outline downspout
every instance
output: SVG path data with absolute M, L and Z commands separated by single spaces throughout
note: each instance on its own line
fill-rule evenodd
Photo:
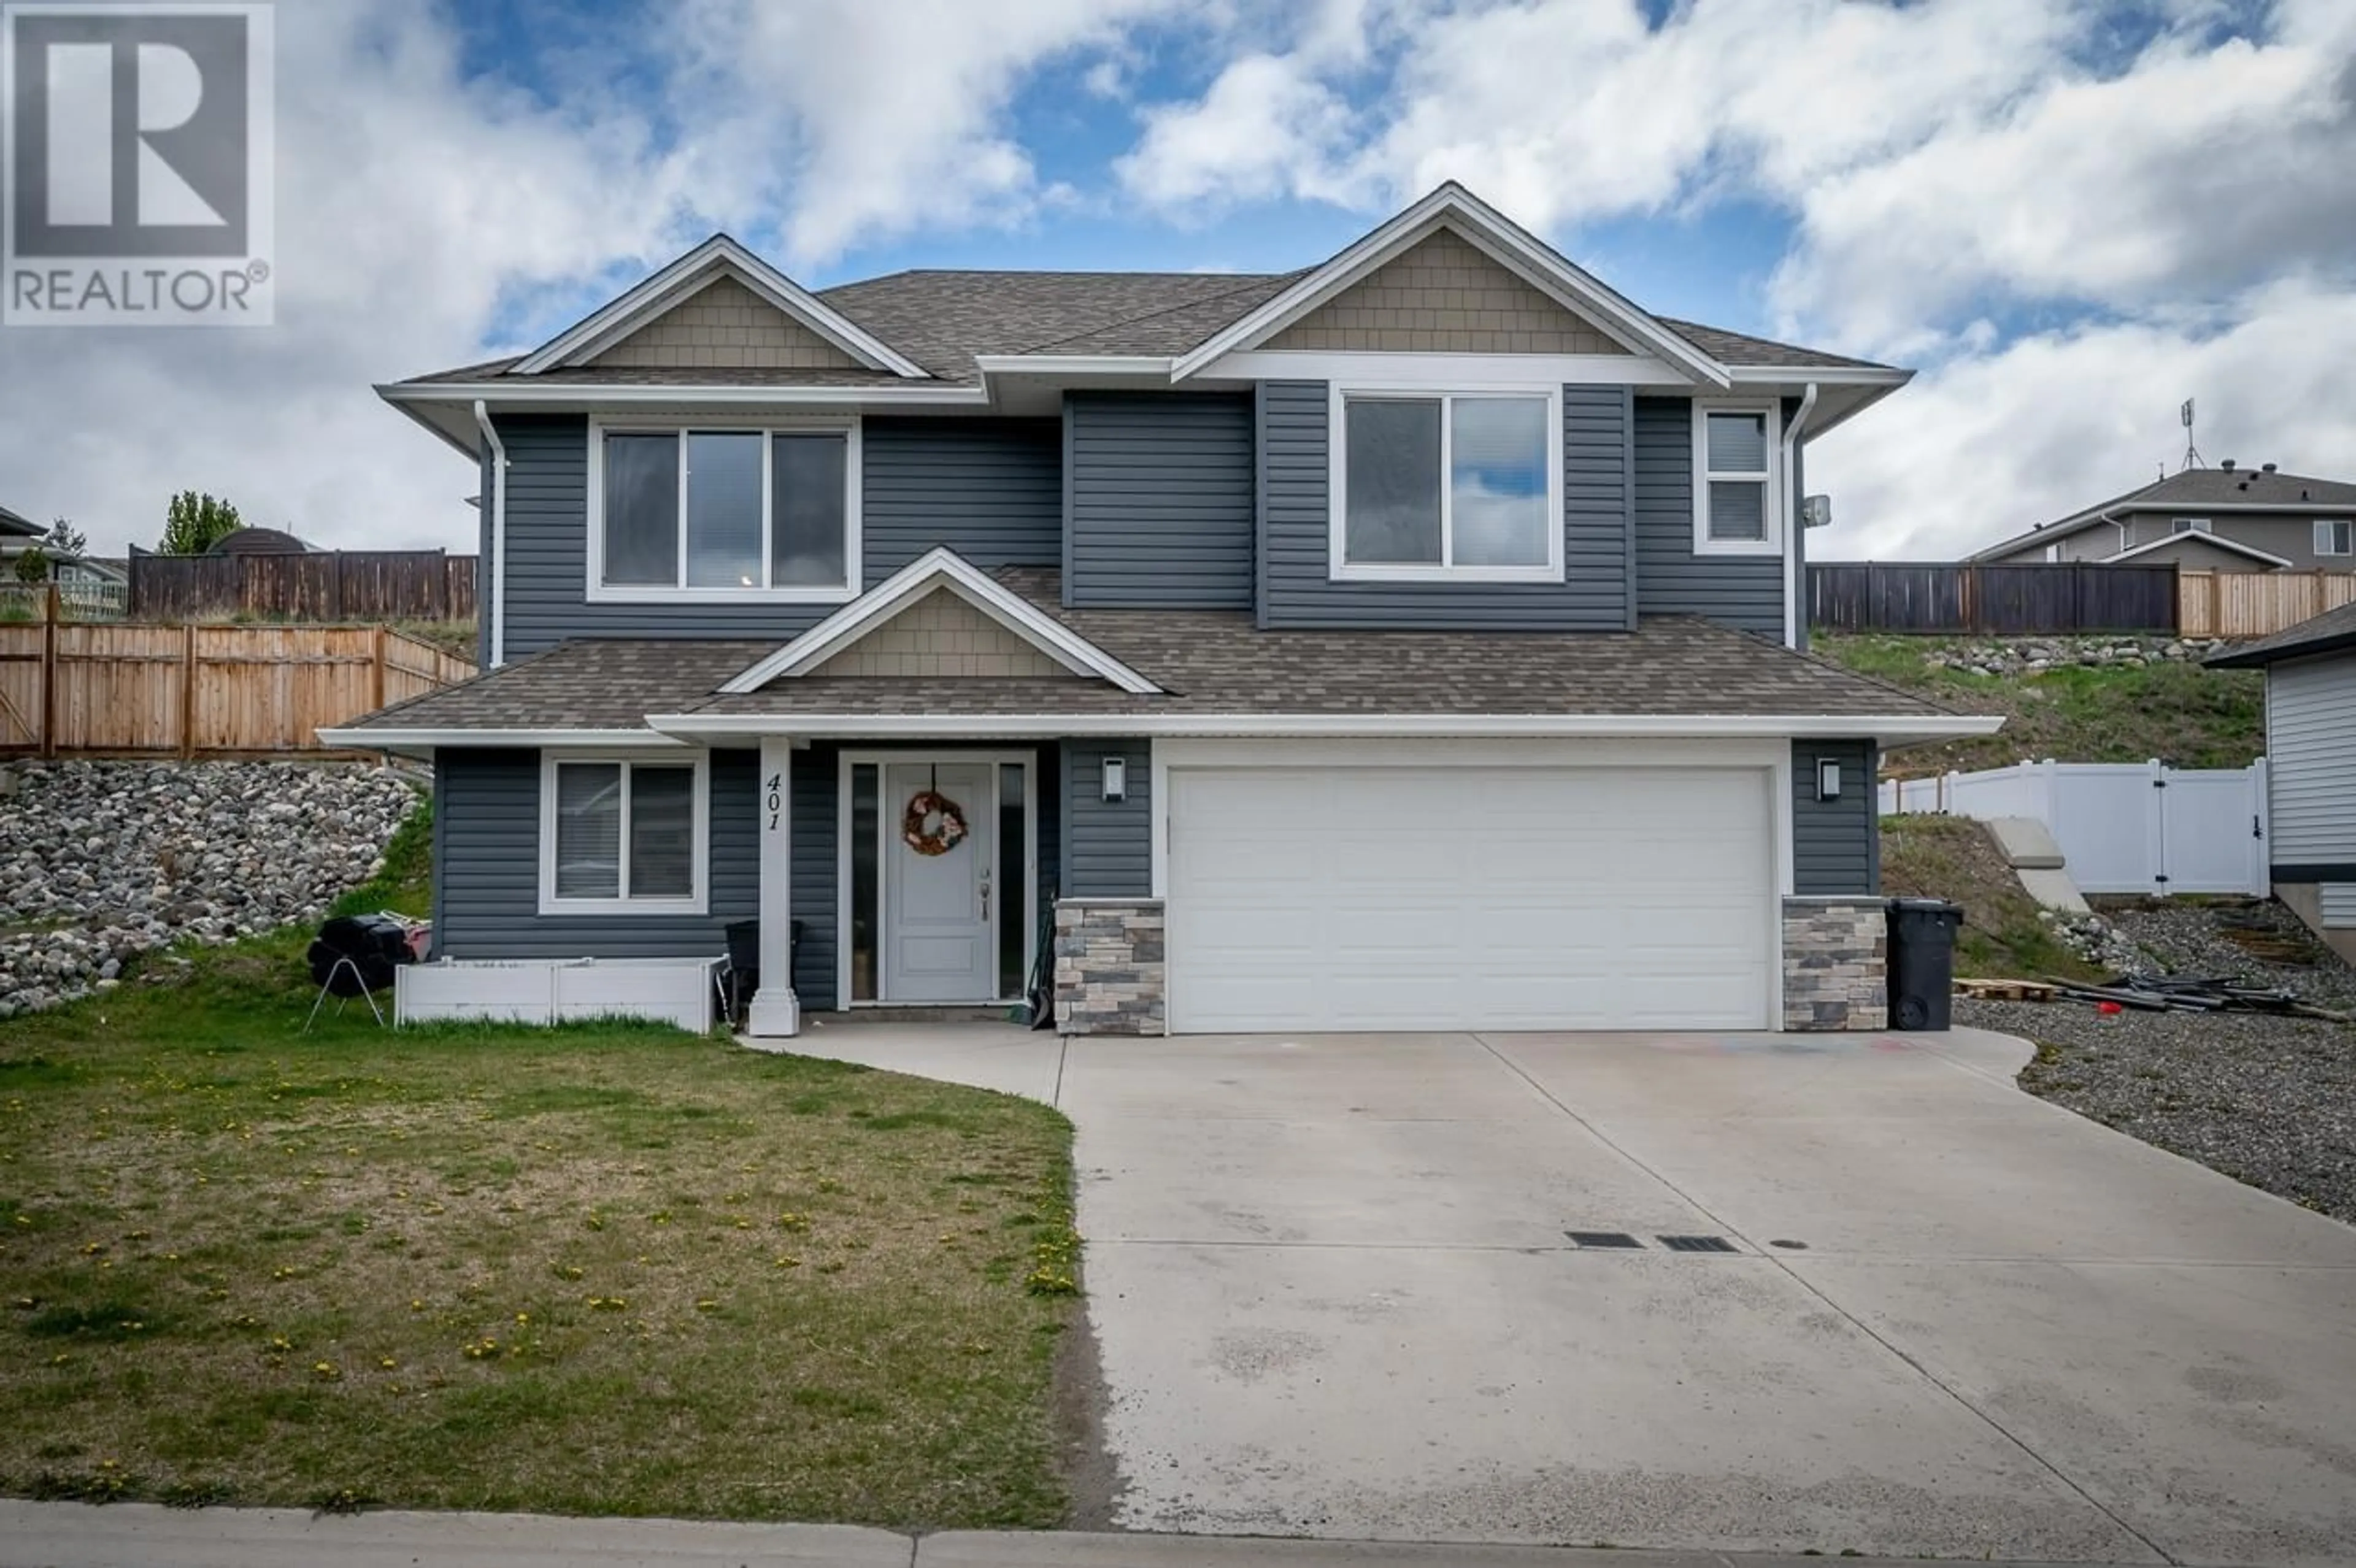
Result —
M 1804 645 L 1800 621 L 1801 561 L 1804 551 L 1804 521 L 1802 497 L 1796 494 L 1800 484 L 1797 462 L 1799 443 L 1818 399 L 1819 386 L 1812 381 L 1805 385 L 1798 408 L 1783 431 L 1782 459 L 1786 493 L 1787 523 L 1792 536 L 1784 551 L 1786 611 L 1786 646 L 1797 649 Z
M 487 666 L 494 669 L 504 664 L 504 541 L 509 459 L 503 443 L 487 412 L 486 401 L 478 399 L 473 404 L 473 413 L 493 461 L 490 508 Z

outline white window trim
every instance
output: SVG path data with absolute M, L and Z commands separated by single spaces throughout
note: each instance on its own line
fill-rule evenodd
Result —
M 756 421 L 652 415 L 589 421 L 586 496 L 585 600 L 589 603 L 845 603 L 862 592 L 862 430 L 859 416 Z M 765 580 L 772 569 L 772 452 L 766 438 L 778 433 L 843 433 L 846 439 L 845 520 L 846 583 L 837 586 L 701 587 L 606 584 L 603 580 L 605 524 L 604 443 L 607 434 L 675 434 L 680 438 L 679 517 L 680 580 L 686 578 L 687 533 L 685 436 L 690 433 L 762 435 L 762 536 Z
M 1780 556 L 1784 551 L 1786 499 L 1781 473 L 1781 410 L 1775 400 L 1697 400 L 1692 408 L 1692 452 L 1694 546 L 1696 555 Z M 1766 467 L 1759 471 L 1729 471 L 1712 474 L 1708 460 L 1708 416 L 1712 413 L 1764 413 Z M 1765 482 L 1765 538 L 1758 540 L 1714 539 L 1709 534 L 1708 487 L 1712 479 L 1729 482 Z
M 2313 553 L 2319 557 L 2342 557 L 2356 555 L 2356 519 L 2340 518 L 2319 518 L 2314 520 L 2312 530 Z M 2351 548 L 2346 549 L 2328 548 L 2330 534 L 2341 529 L 2348 530 Z
M 1565 579 L 1564 461 L 1560 385 L 1522 383 L 1430 385 L 1344 383 L 1337 381 L 1330 385 L 1328 428 L 1329 477 L 1329 581 L 1507 582 L 1562 582 Z M 1444 560 L 1452 550 L 1452 486 L 1448 467 L 1453 432 L 1447 403 L 1457 397 L 1539 399 L 1545 401 L 1547 542 L 1547 561 L 1526 566 L 1454 566 Z M 1440 425 L 1441 563 L 1351 563 L 1347 558 L 1347 402 L 1352 399 L 1438 400 L 1442 404 Z
M 2212 519 L 2203 517 L 2172 517 L 2169 520 L 2170 538 L 2189 533 L 2213 534 Z
M 542 752 L 540 787 L 539 911 L 541 915 L 705 915 L 708 912 L 709 877 L 709 752 L 635 749 L 624 751 Z M 691 767 L 691 894 L 682 898 L 600 898 L 559 897 L 555 891 L 558 813 L 557 771 L 560 766 L 582 764 L 622 764 L 624 771 L 619 874 L 626 891 L 628 878 L 630 766 L 637 763 L 676 767 L 684 763 Z

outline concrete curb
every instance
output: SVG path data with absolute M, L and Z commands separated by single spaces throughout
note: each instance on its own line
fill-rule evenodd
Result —
M 1288 1568 L 1814 1568 L 1832 1560 L 1868 1568 L 1898 1568 L 1922 1561 L 1722 1552 L 1095 1533 L 951 1531 L 920 1536 L 862 1527 L 395 1511 L 329 1516 L 284 1508 L 177 1509 L 149 1504 L 93 1505 L 0 1499 L 0 1568 L 309 1568 L 330 1561 L 341 1568 L 626 1568 L 703 1564 L 773 1568 L 1233 1568 L 1265 1563 Z M 1995 1568 L 2053 1568 L 2060 1565 L 2016 1563 Z

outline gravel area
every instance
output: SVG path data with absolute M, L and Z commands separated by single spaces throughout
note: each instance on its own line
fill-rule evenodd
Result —
M 2044 1048 L 2020 1077 L 2021 1087 L 2083 1115 L 2308 1208 L 2356 1224 L 2356 1026 L 2256 1014 L 2126 1013 L 2105 1020 L 2089 1004 L 1995 1002 L 1957 997 L 1955 1022 L 2022 1036 Z M 2109 922 L 2158 960 L 2150 968 L 2206 976 L 2231 976 L 2294 991 L 2320 1008 L 2356 1013 L 2356 972 L 2319 946 L 2314 965 L 2267 962 L 2228 939 L 2222 931 L 2238 924 L 2295 946 L 2313 946 L 2297 919 L 2275 903 L 2214 906 L 2176 901 L 2111 909 Z
M 167 764 L 68 763 L 0 767 L 0 1019 L 50 1007 L 116 985 L 126 960 L 181 941 L 226 942 L 289 923 L 316 920 L 339 893 L 375 874 L 393 831 L 417 803 L 417 795 L 399 775 L 377 767 L 277 763 Z

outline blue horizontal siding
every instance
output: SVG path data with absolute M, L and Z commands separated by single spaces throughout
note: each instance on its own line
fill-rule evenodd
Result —
M 1061 559 L 1061 432 L 1055 419 L 870 419 L 862 421 L 862 571 L 870 587 L 932 548 L 946 544 L 979 566 L 1055 566 Z M 577 636 L 773 636 L 782 641 L 814 624 L 835 607 L 828 604 L 591 603 L 586 597 L 588 421 L 584 415 L 500 415 L 496 422 L 509 453 L 505 579 L 505 655 L 510 661 Z
M 724 924 L 758 914 L 756 751 L 715 751 L 710 763 L 708 914 L 692 916 L 588 915 L 546 916 L 539 912 L 541 752 L 529 749 L 444 749 L 435 755 L 436 954 L 458 959 L 716 956 L 725 953 Z
M 1870 740 L 1795 741 L 1793 745 L 1793 816 L 1794 892 L 1798 895 L 1878 894 L 1880 881 L 1877 788 L 1878 752 Z M 1840 796 L 1829 802 L 1817 799 L 1818 764 L 1825 760 L 1838 763 L 1842 774 Z
M 1693 406 L 1689 399 L 1635 398 L 1633 425 L 1637 608 L 1640 614 L 1699 614 L 1782 641 L 1784 628 L 1784 568 L 1780 557 L 1700 555 L 1694 549 Z
M 1065 404 L 1065 603 L 1076 607 L 1249 608 L 1253 602 L 1254 474 L 1252 400 L 1248 395 L 1109 392 L 1068 394 Z

